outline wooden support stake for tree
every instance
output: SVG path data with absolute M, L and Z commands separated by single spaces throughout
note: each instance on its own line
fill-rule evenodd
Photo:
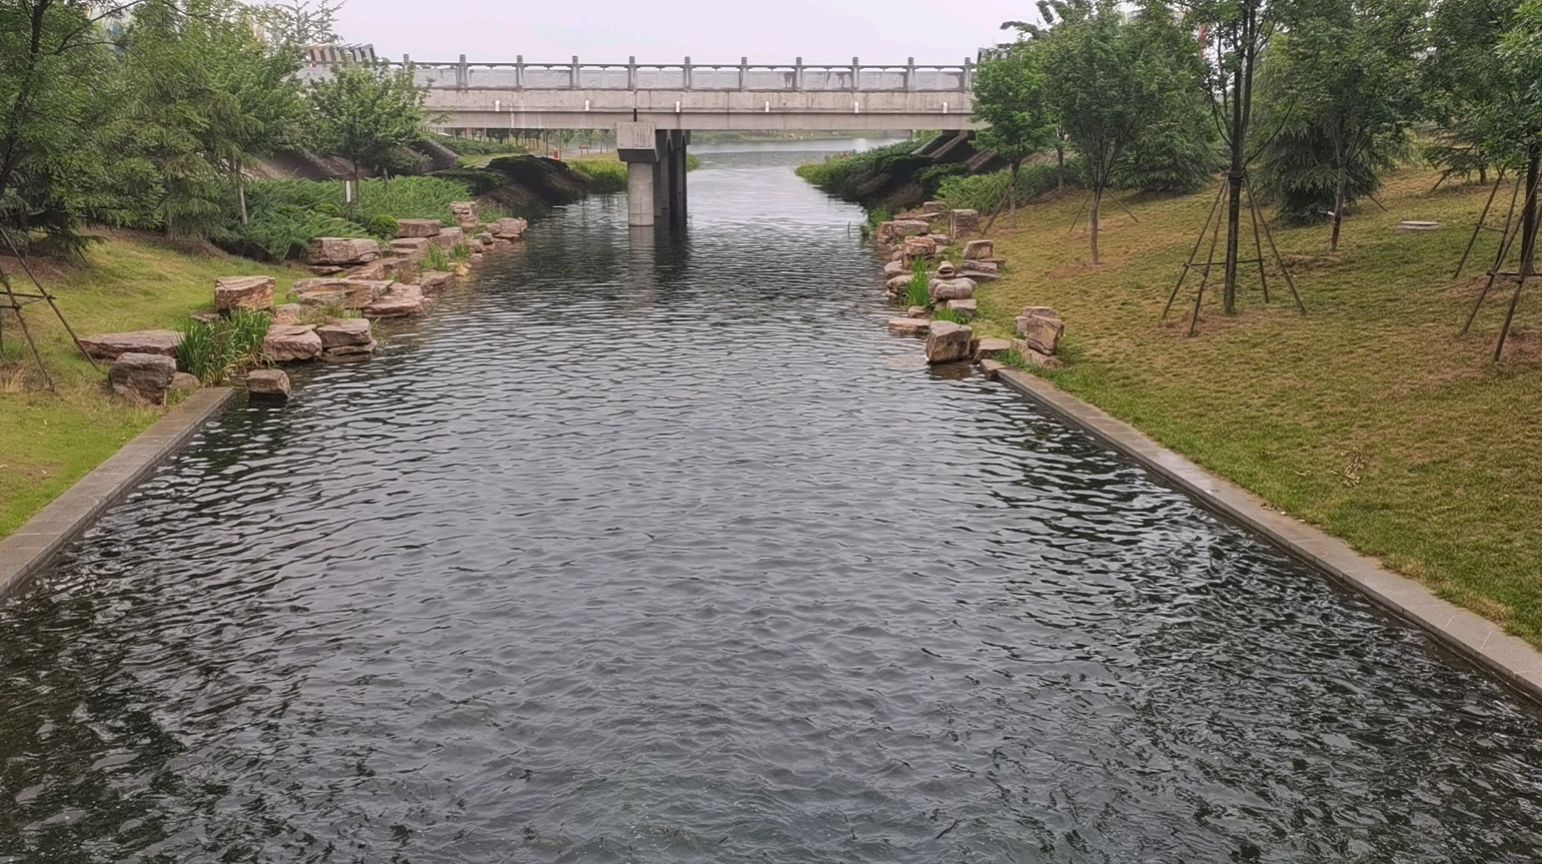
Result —
M 1504 170 L 1501 169 L 1486 201 L 1485 205 L 1476 222 L 1471 236 L 1452 278 L 1459 278 L 1467 262 L 1478 237 L 1485 226 L 1487 217 L 1498 190 L 1502 183 Z M 1521 185 L 1521 178 L 1518 174 L 1505 222 L 1507 233 Z M 1496 262 L 1496 267 L 1501 262 Z
M 1194 266 L 1194 262 L 1205 235 L 1209 231 L 1211 222 L 1214 218 L 1226 188 L 1224 183 L 1220 188 L 1188 258 L 1168 299 L 1162 314 L 1163 320 L 1167 316 L 1190 270 Z
M 1189 329 L 1186 336 L 1191 338 L 1197 331 L 1197 323 L 1201 309 L 1203 296 L 1209 280 L 1215 261 L 1215 250 L 1218 244 L 1222 220 L 1218 218 L 1215 222 L 1211 245 L 1207 253 L 1207 258 L 1201 282 L 1198 289 Z
M 1267 281 L 1266 266 L 1261 246 L 1260 225 L 1260 213 L 1249 186 L 1247 191 L 1250 205 L 1250 214 L 1255 244 L 1255 253 L 1259 268 L 1259 273 L 1264 302 L 1269 303 L 1270 299 Z
M 1305 315 L 1306 310 L 1288 267 L 1278 249 L 1268 225 L 1267 220 L 1257 214 L 1272 252 L 1290 291 L 1296 306 L 1300 314 Z M 1244 177 L 1244 184 L 1249 200 L 1257 213 L 1257 207 L 1256 200 L 1251 190 L 1251 181 L 1249 177 Z

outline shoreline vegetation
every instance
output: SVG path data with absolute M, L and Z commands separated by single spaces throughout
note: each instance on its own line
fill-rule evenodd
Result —
M 1102 263 L 1092 264 L 1086 244 L 1085 190 L 1048 188 L 999 219 L 987 236 L 1006 265 L 999 280 L 979 285 L 975 337 L 1012 337 L 1025 307 L 1053 307 L 1066 321 L 1059 368 L 1025 368 L 1141 430 L 1161 443 L 1435 590 L 1437 594 L 1542 647 L 1542 531 L 1530 500 L 1542 483 L 1533 437 L 1542 404 L 1542 297 L 1523 293 L 1505 358 L 1495 365 L 1489 356 L 1504 310 L 1491 303 L 1464 338 L 1457 331 L 1486 279 L 1480 262 L 1451 277 L 1491 188 L 1480 183 L 1442 182 L 1439 170 L 1405 164 L 1386 175 L 1377 207 L 1357 207 L 1336 253 L 1324 243 L 1329 227 L 1270 218 L 1274 235 L 1303 295 L 1308 314 L 1295 313 L 1277 268 L 1269 271 L 1272 302 L 1266 304 L 1256 283 L 1239 298 L 1246 315 L 1229 317 L 1207 303 L 1194 338 L 1186 337 L 1193 293 L 1163 321 L 1162 309 L 1216 195 L 1214 189 L 1167 197 L 1128 195 L 1103 223 Z M 944 208 L 995 205 L 966 186 L 937 192 Z M 1474 256 L 1493 258 L 1495 240 L 1484 237 Z M 1433 230 L 1409 230 L 1404 222 L 1435 222 Z
M 60 304 L 72 327 L 81 335 L 159 329 L 183 332 L 214 309 L 213 287 L 217 279 L 261 273 L 275 278 L 275 295 L 286 298 L 295 282 L 315 276 L 299 259 L 317 236 L 370 238 L 389 243 L 400 220 L 436 220 L 447 225 L 456 224 L 451 202 L 476 199 L 489 221 L 509 212 L 533 212 L 604 190 L 602 182 L 563 163 L 526 155 L 505 155 L 477 172 L 470 183 L 443 175 L 362 181 L 356 207 L 344 204 L 342 181 L 255 181 L 247 187 L 252 220 L 245 228 L 252 256 L 242 257 L 205 240 L 171 239 L 158 232 L 96 226 L 81 233 L 87 239 L 77 256 L 31 258 L 31 266 Z M 57 395 L 39 387 L 34 360 L 10 321 L 0 362 L 0 536 L 6 536 L 160 417 L 165 408 L 135 406 L 112 395 L 104 384 L 107 363 L 94 367 L 80 355 L 57 319 L 32 308 L 27 321 L 58 391 Z M 16 259 L 0 257 L 0 265 L 10 274 L 20 270 Z

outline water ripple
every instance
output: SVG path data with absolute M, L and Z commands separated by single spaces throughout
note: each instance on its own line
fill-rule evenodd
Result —
M 687 239 L 629 237 L 621 202 L 599 199 L 561 211 L 423 321 L 400 329 L 373 363 L 310 369 L 288 407 L 235 409 L 109 515 L 30 591 L 0 606 L 0 861 L 789 862 L 1523 862 L 1542 856 L 1542 730 L 1534 713 L 1430 644 L 993 384 L 923 371 L 917 342 L 885 335 L 877 264 L 848 235 L 859 214 L 803 187 L 776 154 L 713 154 L 692 180 L 693 227 Z

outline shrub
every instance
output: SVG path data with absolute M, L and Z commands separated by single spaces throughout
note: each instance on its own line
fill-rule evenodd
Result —
M 370 218 L 366 228 L 367 232 L 374 237 L 388 241 L 397 237 L 399 228 L 397 219 L 384 214 L 378 214 Z
M 975 209 L 982 213 L 994 213 L 1006 198 L 1011 181 L 1010 169 L 996 172 L 970 176 L 955 176 L 944 179 L 938 191 L 938 196 L 951 208 Z M 1016 196 L 1020 204 L 1056 188 L 1059 183 L 1059 172 L 1053 163 L 1024 164 L 1020 171 L 1016 185 Z M 1082 162 L 1068 157 L 1065 168 L 1066 185 L 1081 185 Z

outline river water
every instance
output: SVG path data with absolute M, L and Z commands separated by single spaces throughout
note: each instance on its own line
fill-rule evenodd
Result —
M 309 370 L 289 406 L 236 408 L 110 514 L 29 590 L 0 604 L 0 862 L 882 862 L 1530 862 L 1542 857 L 1542 724 L 1534 711 L 1397 624 L 994 384 L 922 364 L 920 342 L 887 336 L 879 265 L 853 234 L 861 213 L 807 188 L 789 170 L 809 154 L 767 147 L 702 149 L 685 237 L 631 236 L 622 199 L 596 199 L 558 211 L 425 319 L 399 331 L 372 363 Z

